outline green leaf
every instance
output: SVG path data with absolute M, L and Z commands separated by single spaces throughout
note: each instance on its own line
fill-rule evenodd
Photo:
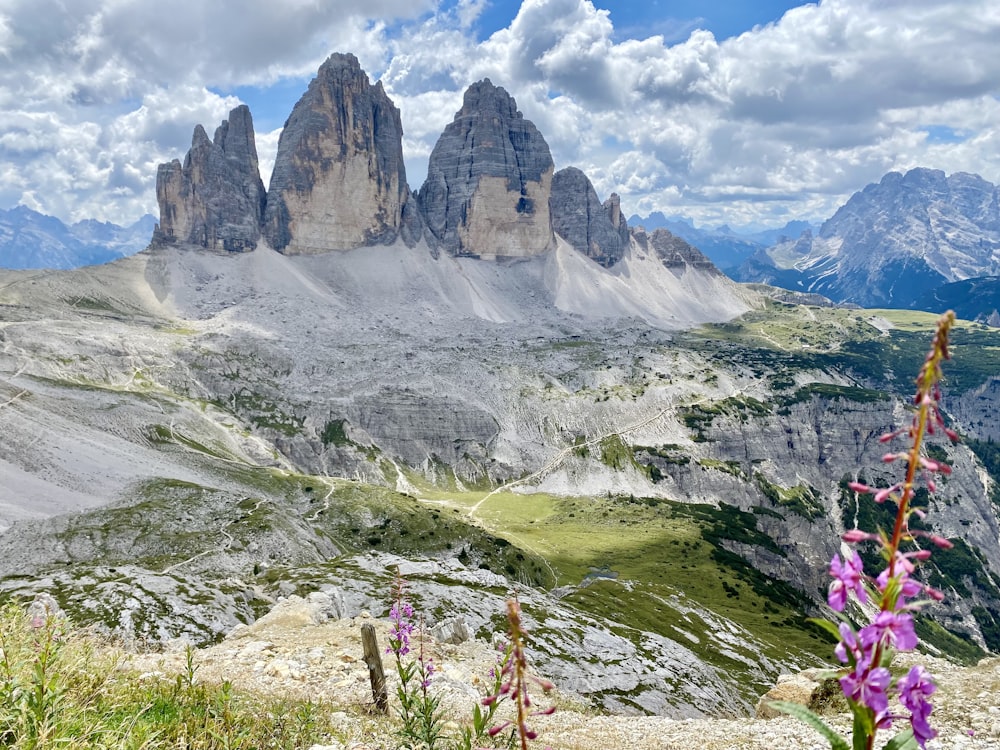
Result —
M 890 647 L 886 647 L 883 651 L 879 664 L 879 666 L 889 668 L 896 654 L 896 651 Z
M 829 726 L 816 714 L 801 704 L 784 701 L 771 701 L 768 705 L 774 709 L 792 716 L 806 723 L 822 735 L 831 744 L 831 750 L 850 750 L 846 740 Z
M 853 733 L 853 746 L 854 750 L 866 750 L 867 746 L 867 739 L 875 733 L 874 719 L 871 711 L 861 705 L 849 700 L 849 703 L 854 714 Z
M 821 618 L 808 618 L 807 622 L 814 624 L 826 631 L 834 638 L 838 641 L 840 640 L 840 634 L 838 625 L 829 620 Z
M 831 679 L 838 679 L 845 674 L 845 669 L 824 669 L 814 671 L 814 680 L 821 681 Z
M 911 728 L 900 732 L 891 739 L 883 746 L 883 750 L 918 750 L 919 747 Z

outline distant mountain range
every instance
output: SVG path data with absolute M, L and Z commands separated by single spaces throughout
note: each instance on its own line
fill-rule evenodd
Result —
M 645 217 L 634 214 L 628 219 L 629 226 L 640 226 L 649 231 L 662 227 L 696 247 L 728 275 L 735 278 L 738 268 L 751 257 L 771 246 L 800 236 L 803 232 L 817 230 L 817 226 L 804 221 L 790 221 L 783 228 L 751 232 L 736 231 L 725 225 L 713 229 L 696 227 L 689 219 L 682 217 L 666 217 L 662 212 L 655 212 Z
M 975 174 L 957 173 L 947 176 L 942 171 L 919 168 L 904 173 L 892 172 L 857 193 L 814 233 L 810 228 L 794 239 L 786 239 L 751 255 L 732 276 L 738 280 L 767 283 L 794 290 L 818 293 L 837 301 L 868 307 L 908 308 L 939 311 L 946 300 L 963 303 L 965 317 L 986 319 L 996 315 L 996 294 L 965 296 L 974 280 L 1000 275 L 1000 189 Z
M 156 222 L 156 218 L 148 214 L 126 228 L 110 223 L 87 220 L 68 225 L 56 218 L 45 215 L 23 206 L 8 210 L 0 209 L 0 267 L 12 269 L 67 269 L 104 263 L 136 253 L 148 245 Z

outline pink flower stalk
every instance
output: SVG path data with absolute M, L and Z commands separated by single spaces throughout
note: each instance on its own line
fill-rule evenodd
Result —
M 907 603 L 922 592 L 935 601 L 943 598 L 942 593 L 911 578 L 917 563 L 925 561 L 932 555 L 928 548 L 902 553 L 900 546 L 926 536 L 937 548 L 948 549 L 953 545 L 946 538 L 909 529 L 910 516 L 924 517 L 923 511 L 911 507 L 918 470 L 931 492 L 936 489 L 932 474 L 950 474 L 949 465 L 921 455 L 924 437 L 939 428 L 954 442 L 957 433 L 945 427 L 940 407 L 941 362 L 948 358 L 948 335 L 956 317 L 950 312 L 941 317 L 932 345 L 917 380 L 916 412 L 910 426 L 879 438 L 883 443 L 905 434 L 911 442 L 907 451 L 885 453 L 882 462 L 906 461 L 907 469 L 904 481 L 877 490 L 857 481 L 847 485 L 855 492 L 872 495 L 877 504 L 890 500 L 898 506 L 892 534 L 870 534 L 854 528 L 841 537 L 848 543 L 878 541 L 888 565 L 876 579 L 879 610 L 873 621 L 856 632 L 846 621 L 838 625 L 839 641 L 834 652 L 838 660 L 849 667 L 839 681 L 856 717 L 854 747 L 873 750 L 877 730 L 891 727 L 894 717 L 889 710 L 889 697 L 895 693 L 909 714 L 910 727 L 917 744 L 923 749 L 927 740 L 937 736 L 927 721 L 932 710 L 929 698 L 937 688 L 922 666 L 914 667 L 893 686 L 889 666 L 893 650 L 908 651 L 919 645 L 910 611 L 922 603 Z M 869 601 L 862 562 L 857 551 L 843 561 L 836 554 L 830 564 L 831 582 L 827 599 L 831 609 L 843 612 L 852 593 L 861 604 Z
M 516 708 L 516 721 L 507 720 L 489 729 L 489 736 L 495 736 L 508 727 L 515 726 L 520 743 L 521 750 L 528 750 L 528 741 L 536 738 L 538 733 L 528 727 L 527 721 L 530 716 L 551 715 L 555 710 L 554 706 L 539 710 L 531 711 L 532 702 L 528 689 L 528 681 L 533 681 L 546 693 L 554 687 L 551 682 L 535 677 L 529 678 L 527 671 L 527 658 L 524 646 L 524 640 L 527 632 L 522 623 L 520 607 L 517 597 L 513 597 L 507 601 L 507 617 L 509 626 L 510 656 L 503 665 L 502 675 L 504 679 L 497 694 L 482 699 L 482 704 L 488 706 L 506 697 L 514 701 Z
M 402 598 L 402 592 L 400 589 L 399 598 L 391 607 L 390 614 L 391 628 L 388 636 L 389 644 L 385 653 L 392 653 L 399 657 L 406 655 L 410 650 L 410 639 L 415 626 L 413 620 L 414 612 L 411 605 Z

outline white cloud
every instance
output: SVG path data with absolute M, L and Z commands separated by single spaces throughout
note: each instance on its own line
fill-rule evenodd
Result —
M 277 151 L 277 147 L 281 132 L 281 127 L 272 131 L 265 133 L 255 133 L 255 143 L 258 155 L 259 168 L 261 176 L 265 189 L 269 186 L 272 171 Z
M 69 221 L 90 217 L 127 222 L 156 209 L 154 187 L 157 163 L 184 156 L 195 124 L 203 123 L 210 134 L 239 100 L 212 92 L 237 86 L 272 82 L 284 76 L 310 76 L 334 49 L 353 50 L 367 66 L 383 67 L 386 56 L 384 17 L 411 18 L 432 8 L 432 0 L 369 0 L 362 6 L 349 0 L 318 3 L 311 0 L 274 3 L 257 0 L 206 3 L 201 0 L 176 0 L 169 8 L 142 0 L 8 0 L 0 4 L 0 54 L 8 61 L 0 70 L 0 163 L 4 164 L 0 201 L 5 205 L 21 202 Z
M 657 211 L 731 223 L 827 217 L 850 193 L 892 169 L 922 166 L 975 172 L 1000 183 L 1000 54 L 1000 6 L 993 0 L 826 0 L 790 10 L 780 21 L 723 41 L 697 28 L 677 44 L 655 34 L 627 40 L 592 0 L 525 0 L 511 25 L 478 42 L 473 33 L 487 0 L 456 0 L 434 14 L 435 0 L 350 1 L 178 0 L 169 8 L 139 0 L 75 0 L 69 11 L 60 0 L 0 0 L 0 151 L 0 203 L 27 202 L 67 219 L 93 216 L 125 222 L 154 207 L 155 163 L 184 155 L 195 123 L 203 123 L 210 134 L 237 100 L 217 93 L 296 77 L 305 83 L 331 51 L 354 51 L 371 77 L 380 77 L 402 114 L 408 178 L 415 189 L 422 182 L 430 149 L 461 104 L 463 89 L 485 76 L 507 89 L 547 139 L 558 168 L 575 164 L 588 172 L 602 197 L 619 191 L 626 213 Z M 279 131 L 257 134 L 262 167 L 269 170 Z

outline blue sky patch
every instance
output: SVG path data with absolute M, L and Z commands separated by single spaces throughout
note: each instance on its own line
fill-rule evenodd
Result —
M 931 143 L 959 143 L 965 141 L 970 136 L 967 132 L 962 130 L 958 130 L 948 126 L 942 125 L 930 125 L 919 128 L 927 133 L 927 141 Z

